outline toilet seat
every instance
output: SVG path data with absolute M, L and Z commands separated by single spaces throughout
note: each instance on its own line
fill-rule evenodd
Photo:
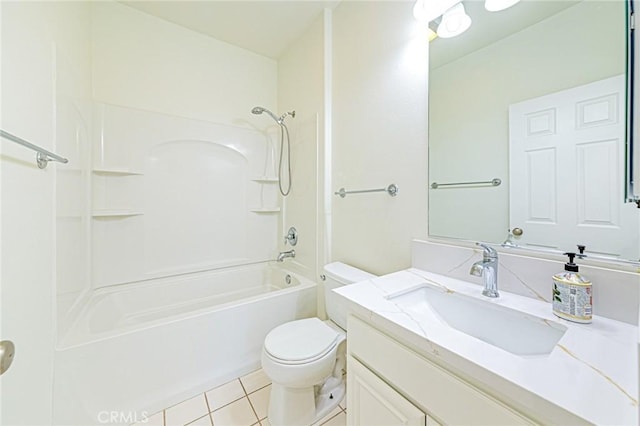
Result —
M 276 362 L 289 365 L 295 365 L 311 363 L 325 356 L 333 350 L 340 340 L 341 334 L 317 318 L 310 318 L 289 322 L 281 325 L 272 330 L 265 338 L 264 347 L 266 354 Z

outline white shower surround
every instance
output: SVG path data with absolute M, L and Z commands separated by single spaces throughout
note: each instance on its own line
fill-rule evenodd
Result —
M 67 341 L 71 345 L 56 352 L 54 387 L 54 424 L 77 425 L 99 424 L 103 412 L 118 412 L 125 419 L 137 416 L 138 421 L 150 414 L 259 368 L 262 343 L 267 333 L 276 326 L 288 321 L 314 316 L 316 312 L 316 283 L 268 263 L 220 270 L 190 278 L 167 280 L 163 283 L 129 285 L 122 289 L 100 291 L 79 317 L 79 324 L 71 328 Z M 286 284 L 286 275 L 291 277 L 291 284 Z
M 285 322 L 316 315 L 317 290 L 314 282 L 284 270 L 272 260 L 277 256 L 280 201 L 277 191 L 273 122 L 260 129 L 241 119 L 232 125 L 185 118 L 109 104 L 95 104 L 93 119 L 93 164 L 91 178 L 91 281 L 81 293 L 71 293 L 59 310 L 58 337 L 55 365 L 53 424 L 77 425 L 98 424 L 113 413 L 124 424 L 137 422 L 150 414 L 258 368 L 263 339 L 271 329 Z
M 274 259 L 276 255 L 280 200 L 277 193 L 276 150 L 271 130 L 278 130 L 273 122 L 265 120 L 265 127 L 255 128 L 240 119 L 237 126 L 190 119 L 113 105 L 97 104 L 94 115 L 92 244 L 93 256 L 92 272 L 94 287 L 101 287 Z

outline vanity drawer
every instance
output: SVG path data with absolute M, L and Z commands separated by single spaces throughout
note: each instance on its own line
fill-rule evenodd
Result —
M 386 335 L 353 316 L 349 316 L 347 345 L 349 353 L 374 372 L 407 398 L 426 411 L 441 423 L 446 424 L 487 425 L 518 425 L 533 424 L 533 422 L 497 400 L 423 357 L 410 350 Z

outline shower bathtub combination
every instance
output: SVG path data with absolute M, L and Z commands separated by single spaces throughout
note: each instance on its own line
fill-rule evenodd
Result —
M 275 126 L 270 120 L 264 130 L 241 124 L 237 126 L 190 119 L 97 102 L 93 113 L 99 137 L 95 140 L 91 187 L 90 281 L 59 296 L 56 350 L 54 364 L 53 424 L 77 425 L 100 424 L 105 412 L 122 413 L 118 419 L 139 419 L 259 368 L 263 341 L 268 331 L 282 323 L 316 315 L 316 283 L 280 266 L 285 265 L 271 260 L 277 258 L 281 217 L 277 157 Z M 71 269 L 79 260 L 69 257 L 67 264 Z M 276 125 L 284 128 L 283 117 Z
M 82 425 L 99 423 L 98 415 L 105 412 L 131 413 L 139 419 L 145 414 L 150 414 L 259 368 L 262 343 L 267 333 L 274 327 L 287 321 L 314 316 L 316 312 L 316 283 L 269 262 L 260 264 L 230 268 L 174 279 L 166 279 L 158 282 L 129 284 L 120 289 L 106 289 L 95 293 L 61 343 L 56 356 L 56 371 L 65 381 L 55 380 L 54 424 Z

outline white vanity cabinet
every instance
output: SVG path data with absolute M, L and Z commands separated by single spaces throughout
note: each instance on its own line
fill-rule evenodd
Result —
M 348 394 L 349 407 L 347 411 L 348 425 L 362 425 L 373 426 L 377 425 L 392 426 L 406 425 L 411 426 L 426 426 L 426 414 L 354 358 L 348 356 L 347 370 L 349 375 Z
M 354 316 L 350 316 L 348 322 L 348 395 L 347 424 L 351 426 L 396 425 L 498 425 L 523 425 L 536 423 L 501 402 L 415 352 Z

